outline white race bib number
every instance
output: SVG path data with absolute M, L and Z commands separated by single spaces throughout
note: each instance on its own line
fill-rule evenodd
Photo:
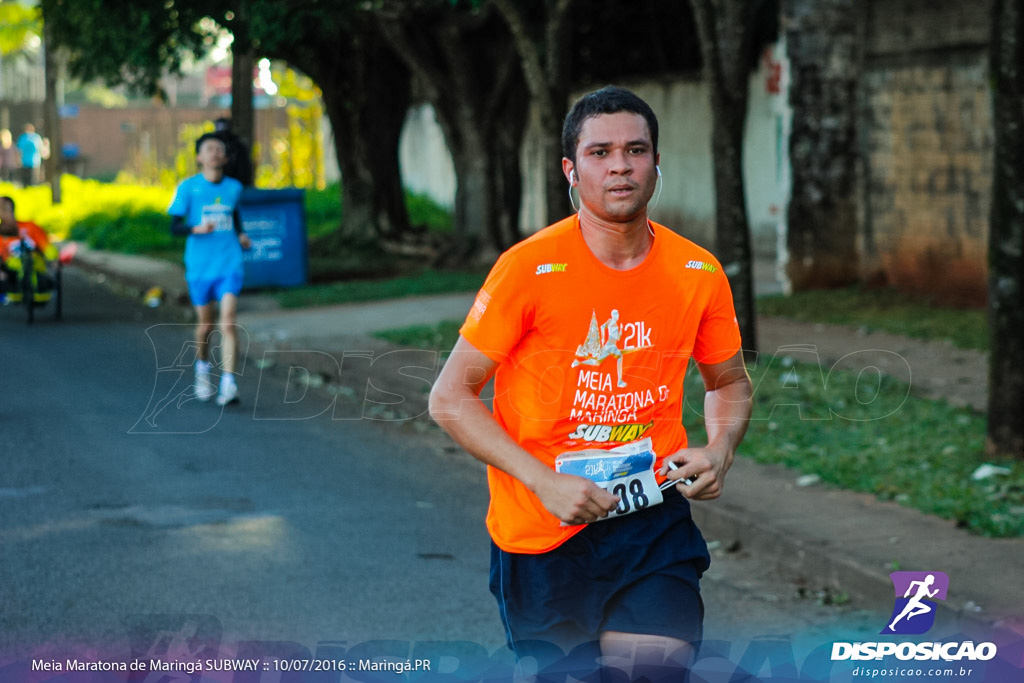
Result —
M 556 472 L 585 477 L 619 498 L 619 505 L 602 520 L 619 517 L 646 509 L 663 502 L 662 492 L 657 483 L 653 468 L 656 458 L 650 437 L 630 443 L 608 450 L 594 449 L 561 454 L 555 459 Z
M 201 216 L 202 223 L 211 222 L 214 226 L 213 231 L 217 232 L 233 230 L 233 224 L 232 209 L 225 205 L 217 204 L 203 206 Z

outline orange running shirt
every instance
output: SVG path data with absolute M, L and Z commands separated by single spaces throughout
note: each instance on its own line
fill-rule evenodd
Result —
M 651 223 L 656 237 L 651 251 L 640 266 L 621 272 L 603 265 L 585 245 L 575 215 L 541 231 L 503 253 L 490 272 L 460 332 L 474 347 L 496 362 L 494 417 L 519 445 L 553 469 L 558 454 L 592 448 L 609 448 L 650 436 L 659 461 L 688 444 L 682 421 L 683 381 L 690 358 L 706 363 L 724 362 L 742 348 L 729 284 L 718 261 L 706 250 L 662 226 Z M 486 525 L 496 545 L 509 552 L 540 553 L 555 548 L 584 527 L 564 527 L 519 480 L 491 466 L 487 469 L 491 498 Z

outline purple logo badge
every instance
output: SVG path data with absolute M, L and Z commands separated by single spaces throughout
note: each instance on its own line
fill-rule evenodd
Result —
M 945 600 L 950 580 L 945 573 L 937 571 L 920 572 L 906 571 L 899 571 L 889 574 L 894 587 L 895 599 L 894 608 L 888 625 L 880 634 L 916 635 L 925 633 L 933 626 L 936 614 L 937 600 Z

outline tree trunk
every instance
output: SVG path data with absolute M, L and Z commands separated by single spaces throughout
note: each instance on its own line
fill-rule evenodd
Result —
M 418 13 L 405 10 L 380 14 L 381 27 L 392 47 L 414 73 L 427 101 L 434 107 L 453 160 L 457 181 L 454 209 L 454 244 L 445 259 L 449 265 L 490 264 L 499 252 L 518 241 L 521 182 L 519 151 L 525 125 L 527 98 L 508 35 L 488 11 L 467 14 L 442 8 L 440 12 L 422 8 Z
M 44 164 L 45 173 L 51 187 L 51 198 L 54 205 L 60 204 L 62 200 L 61 191 L 61 181 L 63 148 L 61 124 L 59 114 L 58 89 L 60 74 L 60 61 L 53 43 L 49 38 L 49 33 L 44 24 L 44 66 L 45 76 L 44 135 L 48 141 L 50 153 Z
M 233 48 L 232 57 L 231 107 L 231 129 L 245 144 L 247 150 L 252 150 L 255 137 L 255 123 L 253 101 L 253 80 L 252 75 L 255 64 L 254 52 L 250 49 L 241 53 Z
M 505 139 L 498 139 L 499 133 L 494 130 L 472 130 L 472 124 L 478 120 L 473 118 L 462 125 L 465 133 L 453 150 L 453 162 L 459 179 L 455 201 L 456 248 L 452 252 L 452 261 L 456 263 L 491 263 L 499 253 L 519 240 L 518 218 L 521 195 L 521 173 L 518 155 L 522 134 L 516 135 L 513 131 L 522 129 L 525 120 L 511 121 Z
M 753 27 L 748 19 L 756 2 L 703 0 L 691 0 L 700 36 L 703 60 L 703 72 L 710 91 L 713 121 L 712 143 L 716 200 L 716 253 L 730 281 L 746 359 L 750 362 L 755 361 L 758 347 L 753 285 L 753 261 L 744 187 L 742 155 Z
M 375 28 L 369 24 L 346 35 L 310 36 L 307 44 L 281 55 L 311 77 L 321 88 L 325 111 L 332 126 L 335 149 L 342 177 L 341 191 L 343 217 L 336 236 L 345 239 L 396 239 L 408 232 L 409 222 L 399 168 L 399 137 L 411 99 L 409 72 L 391 50 L 387 49 Z
M 399 139 L 411 98 L 408 72 L 389 50 L 385 49 L 376 36 L 372 40 L 365 35 L 354 40 L 360 46 L 350 57 L 351 61 L 342 68 L 350 69 L 351 80 L 345 87 L 333 89 L 329 103 L 326 91 L 324 97 L 334 133 L 334 141 L 342 173 L 342 190 L 344 219 L 342 232 L 349 235 L 370 235 L 380 238 L 397 239 L 408 231 L 409 223 L 401 180 L 398 151 Z
M 787 53 L 791 66 L 790 99 L 794 110 L 789 152 L 792 166 L 792 194 L 787 215 L 787 272 L 793 292 L 847 286 L 859 278 L 857 241 L 856 178 L 857 141 L 856 136 L 856 88 L 858 73 L 856 22 L 852 0 L 785 0 L 783 10 L 785 18 Z
M 495 255 L 494 251 L 500 247 L 492 243 L 491 236 L 496 230 L 489 224 L 494 218 L 496 213 L 492 209 L 494 198 L 488 178 L 491 174 L 489 153 L 478 131 L 473 130 L 471 122 L 468 126 L 461 126 L 464 132 L 459 143 L 450 144 L 457 181 L 453 213 L 454 227 L 454 245 L 449 257 L 452 262 L 467 262 L 475 259 L 486 260 Z
M 515 97 L 507 90 L 499 103 L 489 101 L 470 83 L 457 84 L 457 79 L 447 98 L 430 99 L 438 114 L 451 152 L 458 181 L 455 202 L 455 246 L 448 259 L 454 264 L 491 263 L 498 254 L 519 240 L 519 217 L 522 185 L 519 153 L 526 116 L 526 98 L 520 87 Z
M 745 357 L 752 362 L 756 359 L 758 349 L 755 306 L 752 250 L 744 188 L 742 155 L 746 102 L 741 107 L 735 100 L 727 102 L 712 96 L 712 109 L 715 113 L 712 136 L 716 206 L 716 253 L 729 279 L 742 338 Z
M 569 63 L 568 54 L 571 44 L 570 10 L 574 0 L 555 0 L 543 3 L 544 12 L 531 12 L 531 8 L 519 0 L 491 0 L 507 26 L 515 45 L 526 85 L 539 113 L 542 139 L 541 144 L 543 165 L 546 217 L 550 225 L 570 213 L 565 200 L 566 181 L 560 163 L 562 157 L 561 132 L 568 101 Z
M 547 224 L 553 224 L 571 213 L 571 207 L 566 196 L 566 180 L 561 163 L 563 152 L 561 141 L 561 134 L 564 117 L 567 112 L 568 96 L 567 89 L 553 83 L 538 101 L 540 105 L 540 116 L 542 131 L 542 153 L 545 195 L 546 217 Z
M 231 129 L 244 142 L 247 149 L 251 152 L 255 138 L 255 124 L 253 100 L 253 73 L 256 63 L 255 51 L 249 29 L 249 17 L 248 0 L 242 0 L 238 5 L 236 21 L 232 23 L 233 42 L 232 47 L 231 112 Z
M 990 217 L 989 260 L 990 375 L 989 380 L 987 446 L 989 453 L 1024 458 L 1024 425 L 1020 413 L 1024 400 L 1024 266 L 1024 117 L 1020 103 L 1024 100 L 1024 0 L 994 0 L 990 70 L 994 88 L 993 102 L 995 146 L 992 207 Z

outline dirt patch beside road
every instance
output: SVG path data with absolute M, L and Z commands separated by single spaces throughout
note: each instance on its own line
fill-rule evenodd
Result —
M 988 355 L 980 352 L 960 349 L 945 341 L 924 341 L 886 333 L 841 326 L 806 323 L 780 318 L 760 318 L 759 323 L 759 345 L 762 357 L 790 355 L 799 360 L 810 361 L 817 357 L 826 371 L 833 367 L 842 368 L 846 360 L 859 369 L 873 363 L 884 373 L 910 384 L 912 393 L 929 399 L 945 399 L 952 405 L 984 411 L 987 405 Z

